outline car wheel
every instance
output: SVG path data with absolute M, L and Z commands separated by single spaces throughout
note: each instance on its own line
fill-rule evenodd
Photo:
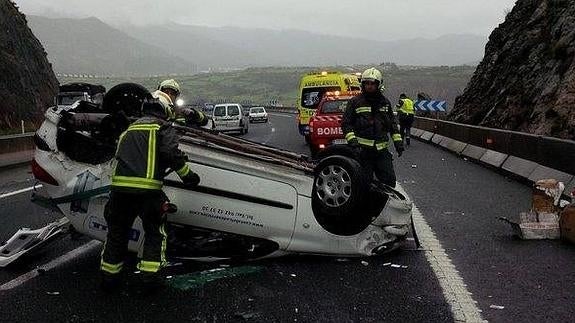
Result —
M 141 85 L 133 83 L 122 83 L 113 87 L 104 95 L 102 103 L 102 110 L 106 113 L 115 114 L 119 114 L 121 113 L 129 117 L 137 117 L 141 116 L 141 107 L 144 100 L 151 97 L 151 93 L 146 88 Z
M 381 200 L 376 203 L 369 202 L 372 198 L 370 189 L 371 177 L 367 175 L 357 161 L 345 156 L 336 155 L 325 158 L 319 162 L 315 169 L 315 175 L 312 193 L 312 209 L 316 219 L 323 228 L 333 234 L 346 236 L 358 234 L 364 230 L 380 212 Z

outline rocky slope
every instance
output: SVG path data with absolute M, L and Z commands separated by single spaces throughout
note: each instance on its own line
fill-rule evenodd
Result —
M 448 118 L 454 121 L 490 127 L 514 130 L 575 140 L 575 0 L 518 0 L 515 6 L 506 19 L 491 35 L 486 48 L 485 56 L 463 94 L 458 99 Z
M 47 59 L 44 49 L 28 27 L 25 16 L 21 14 L 15 4 L 8 0 L 0 0 L 0 99 L 0 132 L 5 132 L 9 129 L 19 127 L 22 119 L 28 124 L 40 120 L 45 110 L 52 102 L 58 88 L 58 82 Z

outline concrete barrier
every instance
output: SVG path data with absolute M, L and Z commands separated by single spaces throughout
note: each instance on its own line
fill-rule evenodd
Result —
M 412 128 L 411 131 L 411 136 L 414 137 L 420 138 L 421 136 L 424 132 L 424 131 L 420 129 Z
M 0 155 L 0 168 L 16 165 L 22 164 L 30 162 L 33 158 L 34 150 L 25 150 L 27 151 L 13 152 L 9 153 Z
M 481 157 L 486 153 L 487 149 L 473 145 L 468 144 L 462 152 L 462 156 L 463 155 L 472 159 L 476 160 L 480 160 Z
M 500 168 L 508 157 L 508 155 L 498 152 L 491 150 L 487 150 L 479 160 L 484 163 Z
M 537 163 L 517 157 L 513 156 L 509 156 L 502 166 L 503 169 L 516 175 L 520 176 L 524 178 L 528 178 L 539 165 Z
M 572 182 L 574 180 L 574 176 L 542 165 L 538 165 L 536 169 L 532 172 L 528 178 L 529 180 L 534 182 L 543 179 L 555 179 L 562 182 L 567 184 Z
M 426 131 L 424 131 L 421 136 L 420 138 L 423 140 L 428 141 L 430 141 L 432 138 L 434 134 L 430 132 Z
M 441 135 L 436 134 L 435 133 L 431 139 L 431 141 L 435 144 L 439 145 L 441 141 L 445 139 L 445 137 Z
M 440 144 L 449 150 L 458 154 L 461 154 L 467 146 L 467 144 L 463 142 L 446 137 Z

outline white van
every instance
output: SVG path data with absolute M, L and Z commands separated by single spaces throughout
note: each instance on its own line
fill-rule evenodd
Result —
M 248 133 L 248 125 L 249 123 L 243 111 L 243 107 L 239 104 L 233 103 L 219 104 L 215 105 L 213 111 L 212 116 L 215 126 L 215 130 L 223 132 L 239 132 L 240 134 L 244 134 Z

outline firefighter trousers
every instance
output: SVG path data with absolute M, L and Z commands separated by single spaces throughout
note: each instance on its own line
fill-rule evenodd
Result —
M 166 198 L 163 192 L 157 191 L 131 193 L 112 191 L 109 204 L 105 214 L 108 227 L 107 237 L 101 260 L 101 270 L 108 274 L 117 274 L 121 272 L 126 254 L 128 250 L 128 244 L 131 239 L 137 238 L 137 234 L 132 231 L 132 226 L 138 215 L 142 220 L 145 237 L 142 257 L 138 265 L 138 269 L 143 272 L 156 273 L 166 264 L 165 255 L 167 239 L 165 228 L 165 218 L 161 208 Z
M 394 187 L 396 186 L 396 177 L 393 166 L 393 159 L 391 153 L 386 149 L 378 151 L 372 148 L 362 148 L 360 155 L 360 162 L 365 172 L 371 176 L 374 174 L 379 181 L 389 186 Z
M 402 137 L 402 139 L 406 141 L 407 145 L 410 145 L 410 138 L 411 128 L 413 124 L 414 120 L 414 116 L 412 115 L 403 115 L 399 118 L 400 128 L 400 133 Z

